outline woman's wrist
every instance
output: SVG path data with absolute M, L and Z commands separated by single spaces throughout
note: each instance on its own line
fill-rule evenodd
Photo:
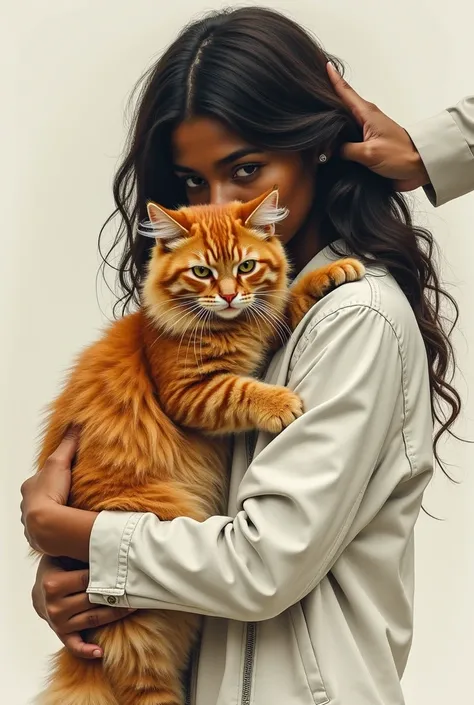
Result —
M 430 182 L 429 176 L 421 156 L 407 131 L 405 131 L 410 141 L 410 150 L 407 159 L 407 163 L 411 172 L 406 178 L 416 180 L 416 187 L 427 186 Z
M 34 533 L 37 538 L 38 549 L 45 554 L 53 557 L 66 556 L 79 560 L 85 563 L 89 563 L 89 543 L 93 525 L 98 513 L 80 510 L 52 502 L 46 506 L 36 509 L 31 519 L 34 526 Z

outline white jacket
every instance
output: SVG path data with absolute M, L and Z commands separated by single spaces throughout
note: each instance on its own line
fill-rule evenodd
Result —
M 432 430 L 427 362 L 423 340 L 409 304 L 392 277 L 382 270 L 369 270 L 365 279 L 338 288 L 311 309 L 287 344 L 274 358 L 265 376 L 268 383 L 287 384 L 303 397 L 306 413 L 275 438 L 266 433 L 240 435 L 236 441 L 227 516 L 215 516 L 200 524 L 186 518 L 161 523 L 153 514 L 101 512 L 90 536 L 90 602 L 144 608 L 183 610 L 205 615 L 201 644 L 196 656 L 189 701 L 198 705 L 402 705 L 401 679 L 412 640 L 413 580 L 413 529 L 420 509 L 423 492 L 432 474 Z M 317 268 L 335 256 L 328 249 L 318 254 L 304 270 Z M 438 199 L 443 201 L 443 187 L 439 180 L 434 185 Z M 474 156 L 469 177 L 474 181 Z

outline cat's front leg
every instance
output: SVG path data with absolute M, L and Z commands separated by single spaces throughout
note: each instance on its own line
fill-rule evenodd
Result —
M 183 386 L 179 395 L 173 395 L 174 402 L 166 408 L 171 417 L 184 425 L 214 433 L 230 433 L 255 429 L 264 430 L 277 433 L 294 421 L 303 413 L 302 401 L 295 393 L 285 387 L 267 384 L 254 379 L 228 373 L 218 374 L 187 387 Z

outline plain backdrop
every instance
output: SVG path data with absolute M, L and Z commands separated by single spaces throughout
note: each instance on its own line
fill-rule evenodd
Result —
M 97 336 L 111 309 L 111 296 L 102 284 L 96 289 L 98 230 L 112 209 L 111 182 L 126 135 L 125 104 L 131 88 L 142 72 L 173 38 L 185 22 L 225 3 L 199 0 L 0 0 L 1 242 L 0 254 L 1 512 L 0 703 L 25 705 L 39 689 L 46 670 L 46 657 L 59 646 L 56 637 L 34 613 L 29 599 L 34 573 L 19 520 L 19 486 L 32 470 L 41 411 L 57 390 L 62 374 L 77 351 Z M 345 60 L 353 86 L 405 126 L 430 116 L 473 91 L 474 4 L 464 0 L 356 0 L 282 0 L 258 3 L 285 11 L 319 36 L 325 47 Z M 448 702 L 468 702 L 472 697 L 472 655 L 474 651 L 474 520 L 474 447 L 452 442 L 442 450 L 452 473 L 463 483 L 455 487 L 439 474 L 425 495 L 425 507 L 443 522 L 421 515 L 417 529 L 417 588 L 414 644 L 404 683 L 408 705 L 444 705 Z M 458 383 L 465 405 L 458 433 L 474 435 L 474 358 L 474 319 L 472 297 L 474 194 L 435 210 L 421 192 L 412 198 L 417 220 L 433 229 L 441 249 L 445 280 L 460 304 L 461 317 L 455 340 L 460 368 Z

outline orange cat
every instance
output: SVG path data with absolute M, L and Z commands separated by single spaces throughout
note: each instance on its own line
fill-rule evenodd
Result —
M 72 422 L 81 426 L 80 448 L 74 469 L 70 504 L 83 509 L 152 512 L 167 521 L 183 514 L 200 521 L 224 509 L 229 448 L 227 434 L 254 428 L 277 433 L 303 413 L 300 398 L 287 388 L 268 385 L 252 377 L 264 362 L 266 352 L 282 343 L 289 325 L 293 329 L 313 303 L 336 285 L 363 277 L 363 266 L 355 260 L 342 260 L 305 276 L 288 292 L 288 266 L 282 246 L 275 234 L 275 224 L 287 214 L 279 207 L 277 190 L 246 204 L 235 203 L 221 207 L 203 206 L 170 211 L 150 203 L 148 209 L 152 233 L 156 240 L 142 294 L 142 309 L 112 324 L 101 339 L 81 354 L 62 393 L 53 404 L 38 464 L 40 468 Z M 49 684 L 36 703 L 49 705 L 183 705 L 182 678 L 199 625 L 199 616 L 163 610 L 139 610 L 124 620 L 90 632 L 90 640 L 104 648 L 103 660 L 78 660 L 63 648 L 57 655 Z

